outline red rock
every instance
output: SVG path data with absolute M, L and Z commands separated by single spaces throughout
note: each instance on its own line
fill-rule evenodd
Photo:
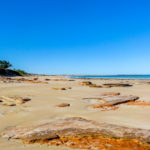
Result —
M 67 103 L 63 103 L 55 106 L 58 107 L 69 107 L 71 105 Z
M 115 125 L 105 123 L 101 123 L 89 120 L 84 119 L 79 117 L 72 117 L 74 118 L 69 118 L 52 121 L 52 122 L 36 126 L 24 127 L 19 127 L 8 129 L 2 133 L 2 136 L 11 139 L 18 139 L 22 140 L 26 143 L 47 143 L 50 145 L 61 145 L 68 146 L 72 148 L 87 149 L 95 150 L 96 149 L 100 150 L 104 149 L 109 150 L 133 150 L 133 148 L 137 150 L 149 150 L 150 136 L 150 130 L 143 129 L 131 128 Z

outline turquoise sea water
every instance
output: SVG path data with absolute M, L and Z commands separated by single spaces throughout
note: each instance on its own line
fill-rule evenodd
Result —
M 89 75 L 85 76 L 71 76 L 71 78 L 96 78 L 94 79 L 99 78 L 103 79 L 101 78 L 108 79 L 144 79 L 142 80 L 146 79 L 144 80 L 150 80 L 150 75 L 106 75 L 102 76 L 94 75 L 92 76 Z

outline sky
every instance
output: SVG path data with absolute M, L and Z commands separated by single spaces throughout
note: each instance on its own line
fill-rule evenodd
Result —
M 0 0 L 0 60 L 6 60 L 12 63 L 14 68 L 24 70 L 31 73 L 48 74 L 86 74 L 90 75 L 131 74 L 150 74 L 150 0 L 12 0 Z

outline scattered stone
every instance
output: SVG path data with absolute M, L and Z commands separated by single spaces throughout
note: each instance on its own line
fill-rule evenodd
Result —
M 93 82 L 87 81 L 83 81 L 85 82 L 79 82 L 79 85 L 86 86 L 88 86 L 92 88 L 102 88 L 102 86 L 91 83 Z
M 8 78 L 2 77 L 4 78 L 0 78 L 0 82 L 1 81 L 5 83 L 12 83 L 12 82 L 16 83 L 20 83 L 24 82 L 29 83 L 36 83 L 47 84 L 47 82 L 38 81 L 37 82 L 38 78 L 35 78 L 31 80 L 30 79 L 20 78 Z
M 44 84 L 48 84 L 48 82 L 37 81 L 31 80 L 26 80 L 23 82 L 30 83 L 35 83 Z
M 70 80 L 66 79 L 51 79 L 51 81 L 74 81 L 76 80 L 68 79 Z
M 64 87 L 66 88 L 63 87 L 61 88 L 51 88 L 54 90 L 62 90 L 73 89 L 70 87 Z
M 88 81 L 82 81 L 84 82 L 79 82 L 79 85 L 88 86 L 94 84 L 92 82 Z
M 47 82 L 38 81 L 37 82 L 38 78 L 34 78 L 33 80 L 23 78 L 19 78 L 17 79 L 13 79 L 19 82 L 33 83 L 47 84 Z
M 45 79 L 45 81 L 50 81 L 50 79 Z
M 105 93 L 101 93 L 100 96 L 117 96 L 121 94 L 118 92 L 103 92 Z
M 89 86 L 89 87 L 94 88 L 102 88 L 102 86 L 94 84 L 90 85 Z
M 66 88 L 54 88 L 52 89 L 59 90 L 66 90 Z
M 16 100 L 16 104 L 22 104 L 27 102 L 31 100 L 32 99 L 27 98 L 23 98 L 19 97 L 20 98 L 16 98 L 15 102 Z
M 1 96 L 0 99 L 0 104 L 6 106 L 14 106 L 25 103 L 31 100 L 32 99 L 27 98 L 15 97 L 11 97 Z
M 58 107 L 69 107 L 71 105 L 67 103 L 63 103 L 55 106 Z
M 37 77 L 32 79 L 22 78 L 12 78 L 0 77 L 0 81 L 6 83 L 12 83 L 12 82 L 16 83 L 20 83 L 24 82 L 29 83 L 35 83 L 48 84 L 48 82 L 38 81 L 38 78 Z M 45 79 L 45 81 L 51 81 L 49 80 L 54 81 L 74 81 L 76 80 L 68 79 Z
M 118 87 L 128 87 L 133 86 L 129 84 L 117 83 L 106 83 L 108 84 L 103 84 L 104 89 L 105 88 Z
M 67 80 L 70 81 L 76 81 L 72 79 L 69 79 L 71 80 Z
M 9 139 L 18 139 L 22 140 L 22 141 L 27 144 L 38 143 L 60 146 L 58 145 L 66 146 L 71 148 L 97 150 L 103 150 L 101 149 L 110 150 L 134 150 L 132 149 L 139 150 L 149 150 L 150 148 L 150 130 L 144 129 L 135 128 L 131 128 L 115 125 L 105 123 L 101 123 L 94 121 L 88 120 L 78 117 L 72 117 L 74 118 L 69 118 L 56 120 L 49 123 L 44 124 L 36 126 L 24 127 L 19 127 L 7 129 L 2 133 L 2 136 Z
M 32 79 L 35 81 L 36 81 L 39 79 L 37 78 Z

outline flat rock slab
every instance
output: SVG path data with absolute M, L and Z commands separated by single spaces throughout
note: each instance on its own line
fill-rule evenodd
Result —
M 98 99 L 102 97 L 100 96 L 117 96 L 121 94 L 118 92 L 104 92 L 102 93 L 98 94 L 100 95 L 91 96 L 83 98 L 84 99 Z
M 133 86 L 131 84 L 127 84 L 119 83 L 106 83 L 108 84 L 103 84 L 103 87 L 109 88 L 110 87 L 128 87 Z
M 134 96 L 128 95 L 130 96 L 126 95 L 128 96 L 124 95 L 119 95 L 117 96 L 98 96 L 86 98 L 83 99 L 95 99 L 103 101 L 103 103 L 101 104 L 99 104 L 95 106 L 92 107 L 97 108 L 99 108 L 113 106 L 125 103 L 132 101 L 138 100 L 140 98 L 136 96 Z
M 89 148 L 94 150 L 96 148 L 99 150 L 106 147 L 106 144 L 109 144 L 112 149 L 108 149 L 110 150 L 114 150 L 114 148 L 121 145 L 122 147 L 123 148 L 128 147 L 132 148 L 137 146 L 139 149 L 136 150 L 148 150 L 148 144 L 146 144 L 150 142 L 150 130 L 130 128 L 116 125 L 109 124 L 96 122 L 94 121 L 88 120 L 78 117 L 73 117 L 71 118 L 61 119 L 53 121 L 52 122 L 40 125 L 27 127 L 18 127 L 5 130 L 2 134 L 3 137 L 10 139 L 18 139 L 22 140 L 26 143 L 33 143 L 37 142 L 42 143 L 47 143 L 59 145 L 63 145 L 75 148 Z M 85 146 L 86 147 L 82 146 L 84 141 Z M 127 150 L 131 150 L 133 149 L 129 149 Z M 71 143 L 73 142 L 74 144 Z M 105 143 L 104 145 L 102 144 Z

